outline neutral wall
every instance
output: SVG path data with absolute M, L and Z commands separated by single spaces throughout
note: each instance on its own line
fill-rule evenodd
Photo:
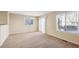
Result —
M 4 12 L 4 11 L 1 13 L 2 15 L 1 14 L 0 17 L 1 20 L 1 16 L 3 19 L 3 21 L 0 20 L 0 22 L 4 23 L 3 22 L 5 23 L 3 24 L 1 24 L 0 27 L 0 47 L 8 37 L 9 33 L 9 13 L 8 12 Z M 3 14 L 4 15 L 6 16 L 2 16 Z
M 7 23 L 8 16 L 7 13 L 9 12 L 5 11 L 0 11 L 0 25 L 8 24 Z
M 79 34 L 75 34 L 64 32 L 57 32 L 56 27 L 56 12 L 51 12 L 53 13 L 49 13 L 47 16 L 46 23 L 47 21 L 46 28 L 46 33 L 52 36 L 54 36 L 60 38 L 64 40 L 66 40 L 73 43 L 78 44 L 79 44 Z
M 38 26 L 37 23 L 38 19 L 34 17 L 32 18 L 34 18 L 33 21 L 33 25 L 25 25 L 24 22 L 24 18 L 27 17 L 27 16 L 15 14 L 10 14 L 10 34 L 13 34 L 26 32 L 32 32 L 37 31 L 38 28 L 36 27 Z M 31 15 L 31 17 L 32 17 L 32 16 Z

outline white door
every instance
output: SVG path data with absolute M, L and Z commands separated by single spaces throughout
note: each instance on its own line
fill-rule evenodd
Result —
M 44 16 L 42 17 L 40 17 L 39 20 L 39 31 L 43 33 L 45 33 L 45 26 L 46 22 L 45 24 L 46 20 L 45 18 L 47 17 Z

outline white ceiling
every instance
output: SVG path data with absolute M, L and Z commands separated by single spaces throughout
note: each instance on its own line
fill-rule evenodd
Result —
M 19 14 L 23 15 L 36 16 L 41 16 L 46 14 L 50 12 L 51 11 L 10 11 L 10 13 Z

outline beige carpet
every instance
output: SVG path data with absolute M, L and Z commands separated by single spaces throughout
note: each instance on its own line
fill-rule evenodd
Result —
M 23 33 L 19 34 L 11 35 L 9 37 L 4 43 L 2 47 L 3 48 L 75 48 L 79 47 L 78 45 L 73 44 L 66 41 L 64 41 L 60 39 L 47 35 L 37 32 L 33 32 L 35 33 Z

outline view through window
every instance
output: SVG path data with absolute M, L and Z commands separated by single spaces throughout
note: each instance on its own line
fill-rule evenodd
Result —
M 77 11 L 73 11 L 69 12 L 65 12 L 57 14 L 56 18 L 57 22 L 57 30 L 59 31 L 63 31 L 73 33 L 79 33 L 79 12 Z

